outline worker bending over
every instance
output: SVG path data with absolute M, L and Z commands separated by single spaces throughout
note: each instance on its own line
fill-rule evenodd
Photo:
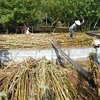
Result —
M 81 20 L 77 20 L 74 22 L 75 23 L 71 25 L 69 29 L 70 33 L 70 35 L 69 39 L 73 39 L 74 37 L 74 32 L 76 28 L 84 23 L 84 18 L 82 22 L 79 21 Z

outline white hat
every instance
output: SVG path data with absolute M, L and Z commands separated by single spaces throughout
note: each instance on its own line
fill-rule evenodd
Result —
M 93 40 L 95 41 L 91 43 L 95 46 L 100 46 L 100 40 Z
M 75 23 L 80 26 L 81 24 L 80 20 L 76 20 Z

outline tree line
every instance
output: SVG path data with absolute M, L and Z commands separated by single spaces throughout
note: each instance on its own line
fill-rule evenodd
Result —
M 74 23 L 75 20 L 77 19 L 81 20 L 81 14 L 84 18 L 85 22 L 83 26 L 80 28 L 83 30 L 88 30 L 99 29 L 100 27 L 100 1 L 98 0 L 0 0 L 0 33 L 4 32 L 5 33 L 9 33 L 11 32 L 16 33 L 20 31 L 18 30 L 25 31 L 26 27 L 31 25 L 35 27 L 39 25 L 40 26 L 49 26 L 53 24 L 59 17 L 63 23 L 67 26 L 69 26 Z

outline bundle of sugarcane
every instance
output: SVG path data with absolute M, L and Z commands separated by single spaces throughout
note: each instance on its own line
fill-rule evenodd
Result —
M 11 100 L 46 100 L 72 100 L 73 98 L 77 98 L 77 100 L 80 98 L 77 96 L 77 92 L 73 86 L 68 79 L 67 80 L 66 74 L 64 70 L 55 68 L 50 62 L 45 59 L 39 60 L 37 61 L 31 58 L 26 60 L 21 63 L 11 66 L 11 65 L 5 69 L 4 68 L 5 74 L 1 72 L 0 79 L 0 91 L 4 93 L 4 92 L 8 94 L 8 99 Z M 0 99 L 2 100 L 2 98 Z
M 100 65 L 95 61 L 94 54 L 92 51 L 89 55 L 89 58 L 91 66 L 91 73 L 93 76 L 95 83 L 97 86 L 96 88 L 98 92 L 99 97 L 100 95 L 100 66 L 99 68 Z
M 56 66 L 46 59 L 44 58 L 37 60 L 36 60 L 32 58 L 27 58 L 27 59 L 20 63 L 15 64 L 11 64 L 6 67 L 7 68 L 2 70 L 0 74 L 0 100 L 4 100 L 5 97 L 6 99 L 7 100 L 82 100 L 81 97 L 81 93 L 78 93 L 77 88 L 76 90 L 73 84 L 72 84 L 70 80 L 67 76 L 67 71 L 69 70 L 59 67 Z M 92 98 L 93 94 L 88 90 L 90 93 Z M 85 88 L 84 86 L 83 88 Z M 94 97 L 95 99 L 95 96 Z

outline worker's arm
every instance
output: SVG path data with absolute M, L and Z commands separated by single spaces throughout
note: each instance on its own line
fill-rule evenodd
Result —
M 84 24 L 84 18 L 82 22 L 81 24 Z
M 100 63 L 100 51 L 98 51 L 97 54 L 97 61 L 99 65 Z
M 84 24 L 84 19 L 82 15 L 81 14 L 82 20 L 81 24 Z

